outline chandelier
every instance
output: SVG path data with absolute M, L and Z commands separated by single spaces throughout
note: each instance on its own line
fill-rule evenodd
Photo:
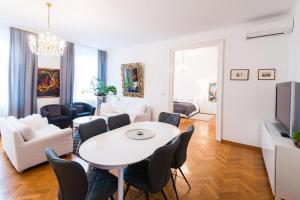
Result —
M 48 8 L 48 30 L 46 33 L 40 34 L 38 36 L 38 40 L 35 36 L 31 35 L 29 37 L 29 47 L 32 53 L 33 53 L 37 55 L 50 55 L 61 56 L 63 55 L 66 44 L 64 40 L 60 40 L 54 35 L 50 32 L 50 9 L 52 5 L 51 3 L 46 3 L 46 4 Z

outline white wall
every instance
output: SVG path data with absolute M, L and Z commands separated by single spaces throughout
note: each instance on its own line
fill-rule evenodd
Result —
M 38 58 L 38 67 L 41 68 L 48 68 L 59 69 L 60 67 L 60 56 L 51 56 L 39 55 Z M 45 105 L 52 104 L 58 104 L 59 102 L 59 97 L 46 98 L 42 97 L 44 98 L 38 98 L 37 101 L 37 109 L 38 113 L 40 112 L 40 108 Z
M 294 19 L 294 30 L 292 34 L 291 33 L 290 44 L 290 62 L 289 79 L 291 80 L 300 82 L 300 56 L 299 58 L 300 52 L 300 4 L 298 1 L 293 11 Z
M 171 50 L 185 46 L 225 38 L 224 73 L 223 129 L 222 131 L 223 139 L 255 146 L 259 146 L 259 125 L 262 120 L 274 117 L 275 83 L 284 81 L 288 79 L 289 49 L 289 36 L 281 36 L 258 39 L 248 41 L 244 40 L 244 33 L 248 26 L 247 24 L 233 27 L 197 34 L 181 38 L 173 39 L 132 47 L 110 50 L 108 58 L 108 83 L 116 85 L 118 89 L 118 94 L 121 95 L 121 77 L 120 68 L 122 63 L 137 62 L 143 62 L 145 69 L 145 98 L 141 99 L 135 98 L 122 98 L 129 101 L 143 101 L 153 107 L 155 120 L 160 112 L 168 110 L 169 93 L 170 61 Z M 250 81 L 230 81 L 229 77 L 231 68 L 250 68 Z M 277 68 L 276 81 L 257 81 L 257 68 Z
M 201 113 L 205 113 L 216 114 L 216 110 L 217 106 L 216 102 L 209 102 L 209 83 L 217 82 L 218 68 L 218 61 L 219 46 L 208 46 L 210 47 L 205 47 L 193 49 L 176 51 L 175 53 L 174 86 L 174 100 L 184 101 L 195 100 L 198 105 L 199 105 Z

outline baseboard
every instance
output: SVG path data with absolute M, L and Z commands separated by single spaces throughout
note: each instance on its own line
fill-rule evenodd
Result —
M 249 149 L 259 151 L 261 152 L 261 148 L 259 147 L 248 145 L 235 142 L 222 139 L 221 142 L 225 144 L 229 144 L 231 145 L 240 147 Z

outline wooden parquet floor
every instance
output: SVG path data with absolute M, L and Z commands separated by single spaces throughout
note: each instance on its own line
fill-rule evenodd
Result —
M 177 178 L 176 183 L 180 199 L 187 200 L 267 200 L 274 199 L 268 181 L 267 174 L 265 169 L 260 151 L 241 147 L 231 144 L 219 143 L 215 141 L 215 120 L 206 122 L 184 119 L 179 127 L 183 130 L 190 124 L 195 124 L 195 132 L 191 140 L 188 152 L 188 158 L 185 165 L 182 168 L 192 187 L 190 191 L 182 178 Z M 45 163 L 30 169 L 21 174 L 15 172 L 0 144 L 0 200 L 50 200 L 57 199 L 57 191 L 58 187 L 56 179 L 49 165 Z M 143 199 L 143 197 L 136 189 L 130 189 L 126 199 Z M 176 199 L 170 183 L 164 188 L 167 193 L 168 199 Z M 86 163 L 75 156 L 66 156 L 63 158 L 77 160 L 86 168 Z M 160 194 L 150 195 L 150 199 L 164 199 Z

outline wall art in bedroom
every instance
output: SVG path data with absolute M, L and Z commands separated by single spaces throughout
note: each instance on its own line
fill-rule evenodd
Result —
M 275 80 L 275 79 L 276 73 L 275 75 L 276 70 L 273 68 L 271 69 L 258 69 L 258 80 Z
M 217 100 L 217 82 L 211 82 L 213 83 L 209 83 L 209 102 L 216 102 Z
M 143 71 L 143 67 L 141 63 L 130 63 L 128 64 L 123 64 L 121 68 L 122 82 L 123 96 L 136 97 L 144 98 L 144 84 Z
M 42 68 L 38 68 L 37 88 L 37 96 L 40 97 L 59 97 L 60 95 L 60 70 L 58 69 Z
M 245 81 L 249 80 L 249 69 L 231 69 L 230 76 L 230 80 L 242 80 L 244 81 L 247 80 Z

